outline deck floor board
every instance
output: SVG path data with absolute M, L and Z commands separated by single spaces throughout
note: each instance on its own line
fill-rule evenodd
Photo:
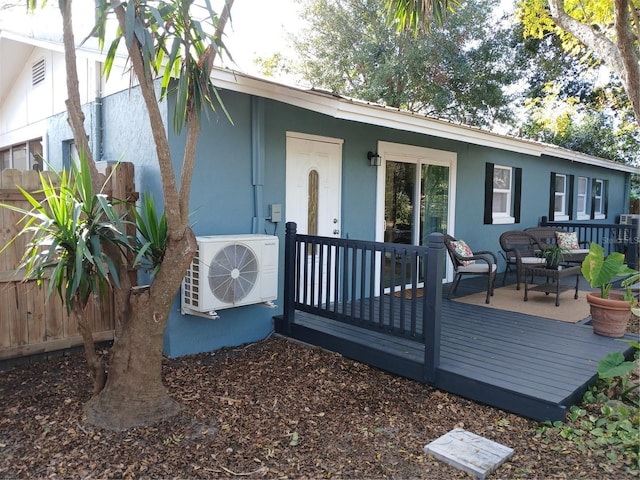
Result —
M 632 347 L 618 340 L 593 334 L 591 326 L 546 319 L 535 316 L 477 306 L 445 299 L 442 303 L 440 361 L 434 386 L 476 400 L 540 420 L 547 418 L 557 421 L 572 401 L 576 401 L 596 378 L 598 362 L 609 353 L 615 351 L 632 352 Z M 332 337 L 340 339 L 343 355 L 387 369 L 392 373 L 423 381 L 419 372 L 425 356 L 424 343 L 386 333 L 383 329 L 364 328 L 296 310 L 294 325 L 298 332 L 304 330 L 304 340 L 314 342 L 314 332 L 321 332 L 317 339 Z M 377 299 L 372 303 L 375 316 L 381 311 L 391 312 L 391 298 Z M 382 354 L 402 360 L 386 368 L 378 356 Z M 354 307 L 368 312 L 371 304 L 359 300 Z M 399 301 L 393 301 L 394 318 L 399 321 Z M 473 282 L 467 282 L 461 290 L 473 293 Z

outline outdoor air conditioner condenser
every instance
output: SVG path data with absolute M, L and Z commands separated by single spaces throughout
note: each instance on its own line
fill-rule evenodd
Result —
M 278 280 L 278 254 L 279 248 L 278 237 L 268 235 L 247 234 L 243 235 L 197 236 L 198 250 L 182 282 L 181 307 L 182 313 L 199 312 L 215 316 L 215 311 L 233 307 L 268 302 L 277 298 Z

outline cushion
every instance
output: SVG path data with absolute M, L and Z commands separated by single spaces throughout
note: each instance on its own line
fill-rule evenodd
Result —
M 460 256 L 465 257 L 469 257 L 473 256 L 473 253 L 464 240 L 458 240 L 450 243 L 453 248 Z M 460 261 L 463 266 L 469 265 L 475 263 L 475 260 L 469 260 L 467 261 Z
M 559 247 L 565 250 L 570 250 L 579 249 L 580 247 L 578 241 L 576 232 L 559 232 L 555 232 L 556 238 L 556 242 Z
M 489 265 L 484 262 L 480 262 L 476 263 L 472 263 L 468 265 L 459 267 L 457 272 L 472 273 L 487 273 L 489 269 Z M 494 264 L 490 264 L 491 271 L 496 271 L 498 265 Z

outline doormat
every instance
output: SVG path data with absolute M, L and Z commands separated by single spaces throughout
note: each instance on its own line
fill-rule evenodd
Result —
M 541 292 L 528 291 L 528 301 L 524 302 L 524 286 L 521 286 L 521 290 L 516 290 L 516 285 L 495 288 L 494 295 L 490 299 L 490 304 L 486 304 L 486 291 L 480 292 L 463 297 L 451 299 L 459 302 L 503 310 L 521 313 L 534 316 L 573 323 L 583 320 L 590 316 L 590 309 L 586 299 L 586 292 L 578 290 L 578 299 L 574 299 L 574 289 L 561 292 L 559 297 L 560 305 L 555 307 L 555 293 L 547 295 Z
M 413 296 L 414 289 L 406 289 L 405 292 L 404 298 L 408 300 L 412 300 Z M 422 288 L 419 288 L 415 289 L 416 294 L 416 298 L 421 298 L 423 295 L 423 290 Z M 395 297 L 400 298 L 402 294 L 402 292 L 397 290 L 394 294 Z

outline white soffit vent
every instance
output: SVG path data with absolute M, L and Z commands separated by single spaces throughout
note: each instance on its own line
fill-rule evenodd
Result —
M 35 86 L 41 83 L 45 80 L 46 67 L 44 59 L 40 59 L 32 65 L 32 86 Z

